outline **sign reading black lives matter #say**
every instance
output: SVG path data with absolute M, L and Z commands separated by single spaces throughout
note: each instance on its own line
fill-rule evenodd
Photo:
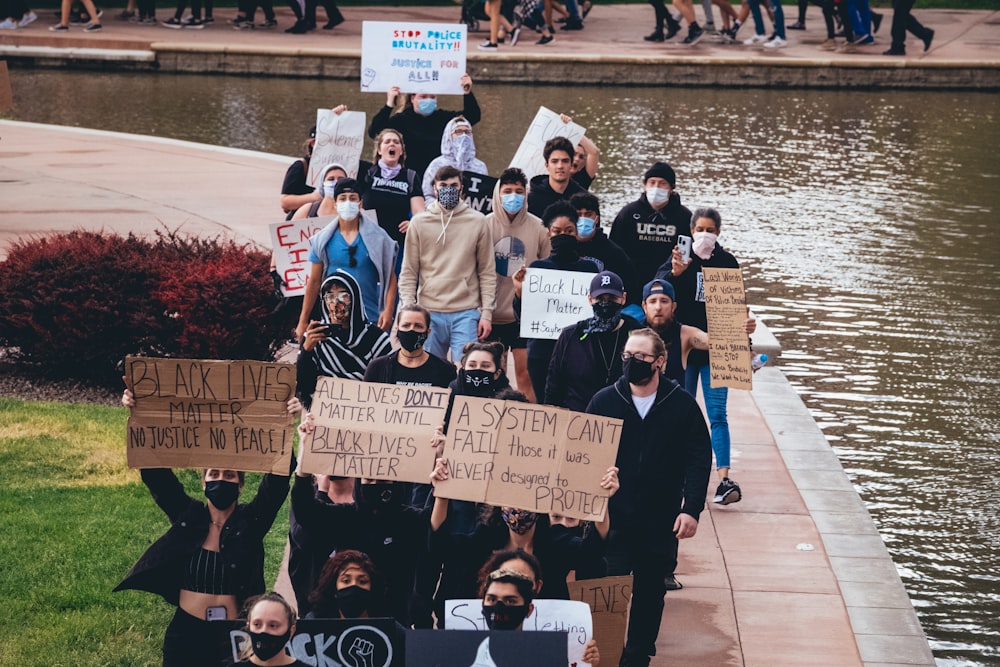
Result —
M 315 426 L 312 435 L 304 437 L 301 452 L 301 470 L 306 473 L 426 483 L 434 464 L 434 451 L 430 444 L 431 438 L 443 420 L 450 392 L 446 389 L 432 387 L 395 385 L 326 377 L 321 377 L 313 396 L 312 412 Z
M 586 520 L 602 520 L 607 510 L 608 493 L 600 485 L 601 479 L 616 460 L 622 420 L 546 406 L 456 395 L 451 415 L 443 456 L 447 461 L 449 479 L 437 483 L 435 493 L 439 497 L 480 502 L 546 513 L 555 513 Z
M 746 296 L 741 271 L 737 268 L 713 268 L 707 267 L 702 269 L 703 282 L 710 347 L 709 354 L 712 385 L 739 389 L 752 390 L 752 373 L 749 339 L 744 327 L 747 316 Z
M 528 268 L 523 282 L 520 336 L 524 338 L 547 339 L 558 339 L 561 330 L 591 316 L 592 310 L 588 299 L 590 283 L 595 274 L 587 273 L 535 268 Z
M 215 468 L 288 474 L 293 449 L 294 419 L 287 411 L 287 401 L 295 395 L 296 372 L 294 365 L 251 361 L 222 361 L 133 357 L 126 358 L 126 383 L 136 399 L 128 421 L 127 465 L 134 468 L 176 467 Z
M 389 22 L 363 21 L 362 26 L 361 92 L 384 92 L 396 85 L 405 93 L 463 94 L 461 78 L 466 72 L 467 28 L 466 24 L 427 23 L 402 20 Z

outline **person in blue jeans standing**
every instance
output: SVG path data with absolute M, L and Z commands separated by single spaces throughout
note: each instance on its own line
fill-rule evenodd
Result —
M 656 275 L 657 279 L 667 279 L 674 287 L 677 307 L 675 318 L 681 322 L 708 332 L 702 268 L 740 268 L 736 258 L 717 242 L 721 229 L 721 215 L 714 208 L 699 208 L 692 214 L 691 227 L 693 242 L 693 255 L 686 262 L 675 247 L 670 263 L 662 264 Z M 738 484 L 729 477 L 731 439 L 727 416 L 728 387 L 712 387 L 708 351 L 693 349 L 688 355 L 685 370 L 685 388 L 692 396 L 696 395 L 699 379 L 701 380 L 705 406 L 710 426 L 712 447 L 715 455 L 717 472 L 720 480 L 713 502 L 723 505 L 738 502 L 742 497 L 742 491 Z M 748 335 L 755 331 L 757 321 L 748 316 L 744 327 Z

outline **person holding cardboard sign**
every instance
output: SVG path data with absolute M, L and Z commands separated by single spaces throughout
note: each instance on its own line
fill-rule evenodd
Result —
M 698 208 L 691 218 L 690 229 L 694 240 L 692 257 L 685 262 L 675 247 L 671 259 L 663 264 L 657 272 L 657 277 L 671 281 L 677 296 L 677 319 L 707 332 L 708 326 L 704 292 L 702 267 L 739 268 L 739 262 L 717 242 L 721 229 L 721 214 L 714 208 Z M 742 488 L 729 477 L 731 440 L 727 415 L 728 387 L 712 387 L 708 351 L 696 349 L 687 354 L 684 386 L 692 395 L 696 395 L 699 379 L 702 385 L 706 412 L 711 426 L 711 436 L 719 482 L 713 502 L 724 505 L 741 501 Z M 743 327 L 748 336 L 756 330 L 756 320 L 748 315 Z
M 622 353 L 623 375 L 612 385 L 598 391 L 587 407 L 587 413 L 623 419 L 617 462 L 622 480 L 622 490 L 608 502 L 612 523 L 607 559 L 609 576 L 633 574 L 634 582 L 627 641 L 620 667 L 647 667 L 655 650 L 663 611 L 668 556 L 674 550 L 673 541 L 694 536 L 704 501 L 711 467 L 711 446 L 705 422 L 696 400 L 672 381 L 663 381 L 660 376 L 666 361 L 666 349 L 658 334 L 651 329 L 645 328 L 630 333 Z
M 164 468 L 148 469 L 139 472 L 153 498 L 171 521 L 171 528 L 143 554 L 115 590 L 143 590 L 157 594 L 178 607 L 164 637 L 163 650 L 163 667 L 215 667 L 228 652 L 227 645 L 209 621 L 235 619 L 242 604 L 250 597 L 265 592 L 263 541 L 288 493 L 289 475 L 265 474 L 253 500 L 246 504 L 238 503 L 245 476 L 243 472 L 211 468 L 203 471 L 201 483 L 208 504 L 188 495 L 172 470 Z M 126 389 L 121 402 L 130 408 L 136 404 L 132 392 Z M 288 402 L 290 411 L 301 409 L 298 400 Z M 289 476 L 297 463 L 292 455 Z

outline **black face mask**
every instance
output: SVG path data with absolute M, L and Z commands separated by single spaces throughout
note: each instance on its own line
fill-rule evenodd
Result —
M 628 382 L 639 385 L 645 384 L 654 374 L 653 362 L 639 360 L 638 358 L 633 357 L 623 362 L 623 372 Z
M 248 632 L 251 639 L 251 644 L 253 652 L 258 658 L 265 661 L 269 660 L 281 652 L 291 636 L 291 628 L 281 635 L 274 635 L 267 633 Z
M 205 493 L 206 497 L 213 506 L 220 510 L 224 510 L 230 508 L 237 500 L 240 490 L 238 483 L 221 480 L 214 480 L 206 482 Z
M 528 605 L 512 606 L 508 606 L 503 604 L 489 605 L 483 604 L 482 611 L 487 627 L 491 630 L 515 630 L 521 625 L 528 614 L 529 609 Z
M 598 301 L 592 304 L 594 315 L 601 320 L 610 320 L 619 314 L 623 308 L 623 305 L 614 301 L 607 300 L 609 301 Z
M 371 591 L 354 585 L 336 591 L 334 597 L 340 611 L 345 618 L 357 618 L 367 611 L 371 597 Z
M 462 381 L 464 393 L 467 395 L 490 398 L 494 395 L 495 386 L 494 385 L 496 379 L 493 373 L 485 370 L 477 369 L 472 370 L 462 370 Z
M 409 352 L 413 352 L 419 349 L 422 349 L 428 337 L 428 331 L 420 332 L 413 330 L 406 331 L 398 330 L 397 336 L 403 349 Z
M 577 255 L 578 251 L 578 241 L 576 237 L 568 234 L 560 234 L 550 238 L 551 250 L 553 255 L 561 256 L 568 255 Z
M 393 509 L 398 508 L 401 504 L 401 487 L 391 482 L 377 482 L 372 484 L 364 484 L 360 485 L 362 497 L 365 503 L 377 509 Z

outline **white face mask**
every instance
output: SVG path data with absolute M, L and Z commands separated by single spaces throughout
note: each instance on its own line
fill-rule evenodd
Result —
M 718 235 L 708 232 L 695 232 L 693 235 L 693 252 L 702 259 L 706 260 L 710 258 L 718 239 Z
M 350 201 L 340 201 L 335 204 L 336 206 L 339 218 L 345 220 L 354 220 L 358 215 L 360 206 L 358 202 Z
M 323 186 L 324 197 L 325 196 L 333 198 L 335 195 L 336 181 L 324 181 Z
M 648 187 L 644 189 L 647 199 L 652 206 L 658 207 L 664 204 L 669 200 L 670 194 L 670 190 L 657 187 Z

